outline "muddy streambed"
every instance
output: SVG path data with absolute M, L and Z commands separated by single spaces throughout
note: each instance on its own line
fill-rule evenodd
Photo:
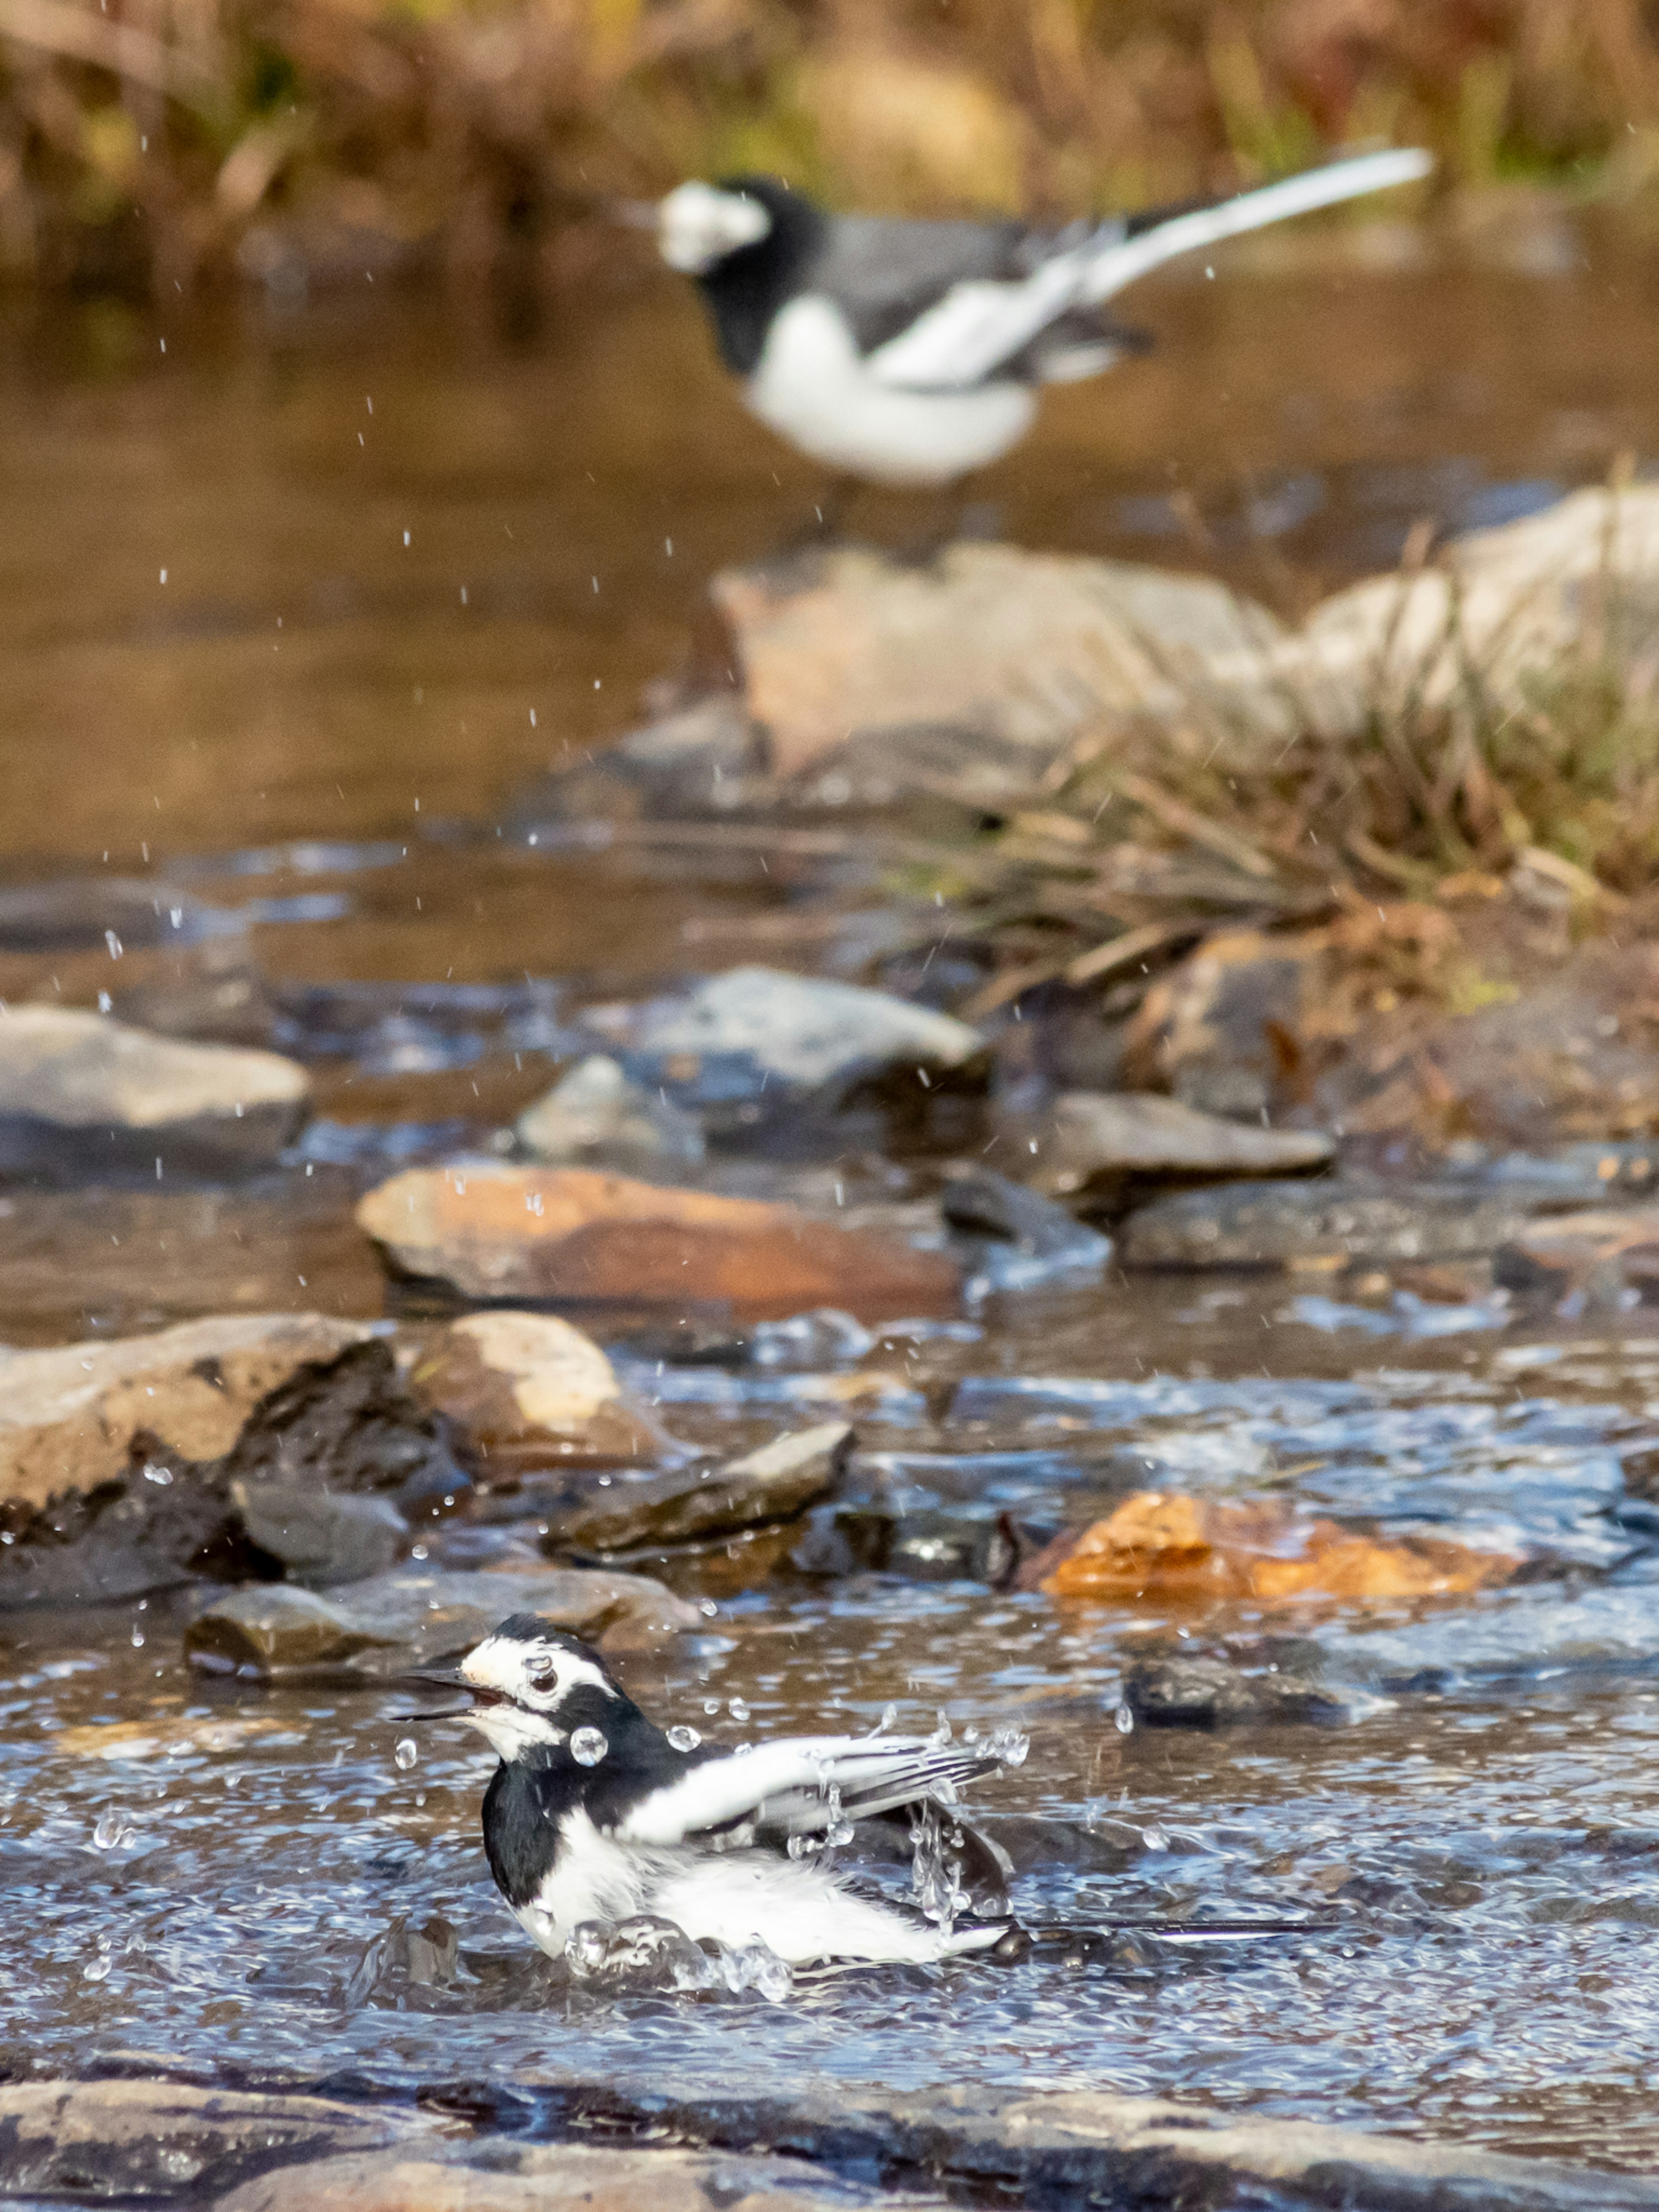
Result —
M 616 1354 L 675 1435 L 725 1450 L 850 1406 L 866 1486 L 945 1526 L 1073 1515 L 1115 1449 L 1196 1495 L 1283 1493 L 1381 1534 L 1422 1529 L 1547 1560 L 1538 1577 L 1458 1604 L 1196 1613 L 1060 1602 L 956 1573 L 950 1552 L 828 1576 L 767 1536 L 653 1564 L 710 1611 L 705 1633 L 623 1665 L 651 1709 L 732 1741 L 793 1729 L 1020 1723 L 1030 1760 L 981 1793 L 1030 1923 L 1310 1916 L 1316 1933 L 1192 1947 L 1127 1932 L 1076 1961 L 803 1979 L 781 2004 L 575 1988 L 528 1952 L 487 1881 L 476 1830 L 488 1761 L 459 1728 L 407 1729 L 397 1693 L 343 1681 L 270 1689 L 192 1678 L 180 1656 L 191 1597 L 0 1619 L 0 1830 L 9 1936 L 0 1965 L 0 2049 L 14 2070 L 169 2064 L 230 2079 L 517 2086 L 574 2079 L 755 2093 L 811 2081 L 1103 2087 L 1425 2134 L 1628 2169 L 1658 2158 L 1659 1517 L 1636 1494 L 1659 1426 L 1659 1351 L 1643 1314 L 1582 1328 L 1488 1305 L 1357 1304 L 1281 1275 L 1139 1279 L 993 1301 L 973 1316 L 708 1363 Z M 5 994 L 94 996 L 161 1027 L 224 984 L 246 992 L 252 1027 L 313 1069 L 319 1117 L 284 1166 L 240 1186 L 14 1188 L 0 1196 L 0 1337 L 27 1346 L 237 1310 L 380 1314 L 384 1283 L 350 1207 L 388 1166 L 474 1148 L 546 1088 L 568 1006 L 745 957 L 854 975 L 882 952 L 878 886 L 843 860 L 836 902 L 800 857 L 532 848 L 513 830 L 515 790 L 636 714 L 642 687 L 696 655 L 707 574 L 787 535 L 811 502 L 811 477 L 739 426 L 683 307 L 618 283 L 594 317 L 554 310 L 537 330 L 383 298 L 152 323 L 106 307 L 46 324 L 13 310 L 1 355 L 9 884 L 68 885 L 58 919 L 0 947 Z M 1477 271 L 1170 284 L 1147 300 L 1167 352 L 1055 407 L 1039 437 L 984 490 L 1018 541 L 1178 560 L 1191 492 L 1223 568 L 1291 598 L 1389 559 L 1417 516 L 1496 520 L 1658 443 L 1651 268 L 1623 263 L 1546 277 Z M 115 876 L 173 886 L 201 924 L 189 972 L 107 947 L 82 891 Z M 1182 1660 L 1184 1645 L 1262 1690 L 1252 1717 L 1206 1728 L 1135 1719 L 1134 1670 Z M 925 1198 L 935 1163 L 829 1162 L 873 1215 Z M 535 1528 L 459 1516 L 430 1537 L 434 1559 L 508 1565 Z M 717 1171 L 750 1188 L 803 1170 L 737 1159 Z

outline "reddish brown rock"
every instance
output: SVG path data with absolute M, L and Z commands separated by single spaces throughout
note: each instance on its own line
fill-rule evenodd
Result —
M 366 1195 L 356 1215 L 394 1275 L 441 1284 L 465 1299 L 680 1317 L 695 1312 L 758 1320 L 832 1306 L 868 1322 L 902 1313 L 941 1313 L 955 1302 L 958 1277 L 952 1262 L 868 1230 L 842 1230 L 781 1205 L 653 1185 L 593 1171 L 471 1165 L 406 1171 Z
M 1107 1518 L 1092 1525 L 1040 1586 L 1054 1597 L 1187 1604 L 1230 1600 L 1274 1605 L 1304 1598 L 1352 1601 L 1464 1595 L 1508 1580 L 1522 1563 L 1516 1558 L 1419 1536 L 1393 1543 L 1350 1534 L 1329 1521 L 1299 1516 L 1289 1500 L 1216 1501 L 1143 1491 L 1128 1498 Z
M 647 1413 L 626 1395 L 601 1348 L 568 1322 L 556 1316 L 495 1310 L 465 1317 L 441 1333 L 412 1369 L 409 1380 L 420 1396 L 456 1425 L 465 1455 L 479 1480 L 502 1480 L 550 1467 L 650 1464 L 674 1449 L 673 1442 Z

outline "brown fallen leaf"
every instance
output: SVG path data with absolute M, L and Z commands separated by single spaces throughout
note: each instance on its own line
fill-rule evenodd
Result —
M 1130 1496 L 1107 1518 L 1092 1525 L 1040 1585 L 1051 1596 L 1194 1602 L 1225 1598 L 1273 1604 L 1305 1597 L 1353 1601 L 1464 1595 L 1506 1581 L 1523 1564 L 1514 1557 L 1418 1536 L 1389 1542 L 1350 1534 L 1333 1522 L 1300 1516 L 1286 1499 L 1212 1502 L 1173 1493 L 1143 1492 Z

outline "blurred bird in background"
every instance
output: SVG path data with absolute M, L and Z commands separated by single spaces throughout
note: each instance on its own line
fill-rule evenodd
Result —
M 738 378 L 749 410 L 781 436 L 842 477 L 897 487 L 938 489 L 1002 457 L 1032 426 L 1041 386 L 1093 377 L 1150 342 L 1103 313 L 1115 295 L 1163 263 L 1289 217 L 1419 180 L 1433 167 L 1425 151 L 1400 149 L 1361 155 L 1209 205 L 1149 211 L 1047 232 L 1011 223 L 908 220 L 830 213 L 776 179 L 757 176 L 682 184 L 657 204 L 629 210 L 629 219 L 653 228 L 664 260 L 699 285 L 725 365 Z

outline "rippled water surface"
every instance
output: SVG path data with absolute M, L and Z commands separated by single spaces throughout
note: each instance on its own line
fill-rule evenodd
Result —
M 649 1709 L 730 1740 L 804 1728 L 1018 1722 L 1031 1731 L 1030 1761 L 980 1793 L 1016 1861 L 1024 1917 L 1097 1926 L 1210 1914 L 1316 1917 L 1318 1932 L 1192 1948 L 1127 1935 L 1104 1959 L 803 1980 L 786 2002 L 608 1997 L 568 1985 L 531 1955 L 488 1884 L 476 1831 L 488 1759 L 442 1725 L 399 1767 L 400 1698 L 362 1685 L 204 1686 L 180 1664 L 185 1599 L 77 1617 L 0 1619 L 0 1853 L 10 1911 L 0 1970 L 0 2045 L 43 2070 L 134 2053 L 244 2075 L 532 2084 L 580 2077 L 758 2089 L 812 2079 L 1109 2087 L 1439 2134 L 1626 2166 L 1658 2158 L 1659 1577 L 1624 1463 L 1659 1433 L 1659 1347 L 1534 1334 L 1496 1307 L 1437 1320 L 1257 1279 L 1166 1281 L 1006 1301 L 945 1332 L 891 1332 L 848 1361 L 630 1370 L 684 1437 L 735 1448 L 856 1398 L 866 1487 L 915 1510 L 1083 1519 L 1119 1445 L 1169 1484 L 1212 1495 L 1285 1492 L 1361 1528 L 1446 1534 L 1537 1558 L 1538 1578 L 1458 1607 L 1160 1616 L 947 1582 L 806 1576 L 763 1538 L 661 1568 L 718 1608 L 695 1650 L 625 1665 Z M 387 1164 L 475 1146 L 546 1087 L 570 1004 L 746 956 L 857 973 L 880 893 L 848 875 L 866 936 L 811 926 L 807 862 L 527 848 L 511 825 L 526 781 L 629 722 L 646 683 L 696 660 L 706 575 L 798 528 L 814 484 L 736 416 L 676 295 L 618 277 L 513 335 L 476 310 L 386 300 L 144 319 L 105 306 L 46 323 L 13 312 L 0 355 L 0 623 L 9 690 L 0 752 L 9 883 L 167 884 L 190 958 L 132 937 L 117 971 L 95 927 L 0 946 L 0 990 L 87 1001 L 102 988 L 165 1027 L 188 992 L 254 979 L 259 1031 L 312 1065 L 321 1117 L 288 1165 L 240 1189 L 28 1190 L 0 1197 L 0 1334 L 31 1344 L 238 1308 L 380 1312 L 384 1291 L 349 1207 Z M 1545 279 L 1476 271 L 1172 283 L 1146 298 L 1164 354 L 1055 404 L 1039 437 L 984 488 L 1016 538 L 1146 557 L 1189 557 L 1176 491 L 1197 494 L 1221 565 L 1288 601 L 1390 556 L 1416 516 L 1495 520 L 1659 442 L 1653 264 L 1628 258 Z M 1255 1668 L 1318 1673 L 1347 1719 L 1206 1732 L 1118 1725 L 1126 1667 L 1186 1644 Z M 459 1934 L 454 1971 L 422 1979 L 394 1938 L 441 1919 Z M 880 1213 L 927 1192 L 850 1160 L 851 1199 Z M 511 1559 L 516 1533 L 448 1527 L 454 1559 Z M 870 526 L 896 543 L 911 526 L 897 502 L 873 502 Z

